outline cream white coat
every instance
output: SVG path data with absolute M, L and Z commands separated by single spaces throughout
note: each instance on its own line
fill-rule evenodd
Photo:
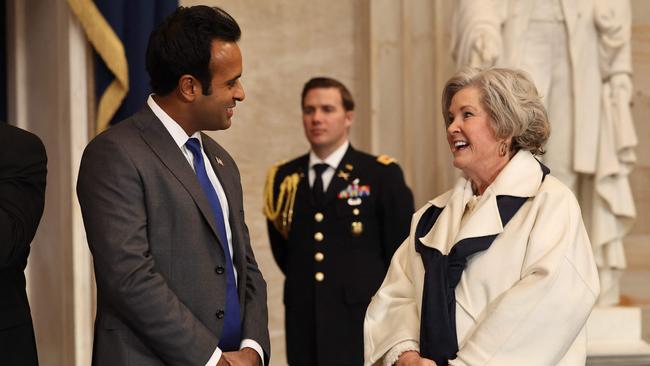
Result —
M 447 254 L 454 244 L 465 238 L 499 234 L 489 249 L 470 257 L 456 290 L 456 320 L 459 349 L 456 359 L 450 361 L 450 365 L 584 365 L 586 357 L 586 339 L 585 324 L 599 293 L 598 275 L 578 204 L 570 190 L 550 174 L 543 181 L 540 165 L 529 152 L 519 151 L 480 198 L 475 209 L 461 228 L 460 223 L 466 204 L 473 195 L 468 179 L 461 178 L 452 190 L 432 200 L 414 215 L 409 236 L 395 254 L 384 282 L 368 308 L 364 325 L 365 365 L 378 364 L 392 347 L 406 341 L 419 342 L 419 336 L 424 270 L 422 260 L 416 251 L 413 238 L 419 217 L 432 205 L 444 208 L 433 227 L 421 240 L 423 244 Z M 499 194 L 529 198 L 504 228 L 500 218 L 496 198 Z

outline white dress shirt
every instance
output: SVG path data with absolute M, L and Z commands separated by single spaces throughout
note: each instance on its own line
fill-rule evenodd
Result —
M 312 188 L 316 177 L 316 174 L 313 168 L 314 165 L 323 163 L 328 165 L 328 167 L 322 174 L 323 188 L 325 193 L 335 173 L 336 169 L 344 156 L 349 146 L 349 141 L 347 141 L 339 147 L 326 158 L 324 160 L 319 158 L 313 151 L 310 151 L 309 158 L 309 169 L 308 174 L 309 186 Z
M 223 213 L 227 239 L 229 249 L 232 261 L 233 246 L 232 243 L 232 234 L 229 222 L 229 208 L 227 198 L 223 189 L 205 153 L 202 142 L 200 131 L 195 132 L 192 136 L 188 136 L 181 126 L 168 115 L 154 100 L 150 94 L 147 100 L 147 104 L 169 133 L 187 160 L 191 168 L 194 170 L 194 166 L 193 162 L 194 158 L 192 153 L 185 145 L 189 138 L 197 138 L 200 143 L 205 167 L 207 175 L 217 194 Z M 249 347 L 257 351 L 264 365 L 263 351 L 259 343 L 251 339 L 243 339 L 240 345 L 240 349 Z M 206 364 L 206 366 L 215 366 L 221 357 L 222 352 L 217 346 L 217 348 Z M 233 264 L 235 279 L 237 283 L 237 271 Z

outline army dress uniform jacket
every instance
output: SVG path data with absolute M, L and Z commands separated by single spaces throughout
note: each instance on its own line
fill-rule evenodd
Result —
M 367 306 L 383 280 L 394 252 L 408 234 L 410 220 L 414 211 L 412 193 L 405 183 L 401 169 L 393 160 L 385 156 L 379 158 L 354 150 L 350 145 L 341 161 L 327 189 L 325 201 L 321 206 L 314 202 L 308 180 L 309 158 L 308 154 L 271 169 L 267 185 L 265 209 L 271 246 L 275 260 L 285 275 L 284 297 L 288 364 L 293 366 L 358 365 L 363 364 L 363 320 Z

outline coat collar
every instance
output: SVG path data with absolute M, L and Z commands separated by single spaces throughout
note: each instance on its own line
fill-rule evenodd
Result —
M 464 239 L 477 237 L 481 237 L 500 234 L 503 230 L 503 225 L 500 215 L 500 208 L 496 198 L 501 195 L 527 198 L 535 196 L 542 182 L 543 173 L 538 162 L 529 151 L 520 150 L 510 161 L 480 198 L 472 214 L 467 218 L 463 226 L 460 225 L 467 202 L 473 197 L 471 183 L 464 177 L 460 178 L 452 190 L 430 201 L 431 204 L 443 210 L 432 228 L 421 240 L 424 245 L 435 248 L 444 254 L 448 253 L 455 244 Z

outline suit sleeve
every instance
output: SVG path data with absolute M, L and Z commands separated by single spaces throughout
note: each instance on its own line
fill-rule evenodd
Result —
M 157 272 L 155 260 L 150 253 L 150 246 L 147 234 L 147 213 L 144 199 L 146 194 L 138 171 L 125 149 L 117 143 L 99 136 L 87 147 L 82 158 L 77 187 L 77 192 L 82 211 L 89 246 L 92 253 L 99 296 L 111 304 L 144 344 L 151 348 L 165 364 L 204 365 L 217 348 L 218 339 L 179 299 L 161 274 Z
M 246 279 L 245 306 L 243 311 L 242 332 L 242 339 L 251 339 L 258 343 L 264 351 L 264 365 L 268 365 L 270 357 L 270 340 L 268 328 L 267 285 L 259 268 L 251 245 L 249 232 L 242 210 L 243 240 L 245 246 L 247 273 Z M 241 183 L 239 171 L 237 169 L 236 176 L 241 191 Z M 241 202 L 243 208 L 243 196 L 237 197 Z M 233 159 L 232 166 L 237 167 Z
M 414 210 L 413 196 L 411 191 L 406 184 L 401 168 L 396 164 L 391 164 L 385 167 L 381 167 L 386 169 L 383 175 L 383 180 L 380 194 L 381 206 L 380 213 L 382 236 L 381 240 L 387 266 L 390 262 L 391 258 L 399 246 L 408 235 L 411 221 Z
M 35 234 L 44 209 L 45 191 L 47 168 L 47 159 L 44 146 L 38 137 L 29 133 L 15 129 L 20 132 L 14 135 L 9 131 L 5 136 L 7 140 L 0 139 L 4 151 L 0 152 L 0 269 L 10 265 L 18 258 L 25 258 L 29 250 L 29 246 Z

